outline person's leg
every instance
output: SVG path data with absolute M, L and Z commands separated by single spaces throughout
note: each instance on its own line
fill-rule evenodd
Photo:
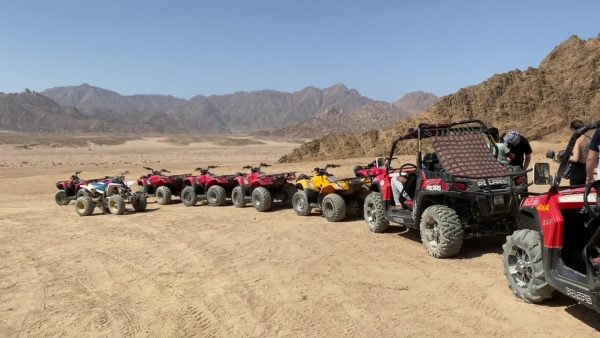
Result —
M 401 193 L 402 193 L 404 189 L 403 185 L 396 177 L 392 177 L 391 179 L 392 191 L 394 199 L 394 201 L 396 206 L 400 206 L 401 205 L 400 200 Z

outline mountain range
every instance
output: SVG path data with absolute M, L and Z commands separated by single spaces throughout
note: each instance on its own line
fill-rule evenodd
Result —
M 496 126 L 502 131 L 517 129 L 530 140 L 561 130 L 576 118 L 588 122 L 600 120 L 600 37 L 584 40 L 573 36 L 560 44 L 546 57 L 542 60 L 538 68 L 529 68 L 525 71 L 517 70 L 495 75 L 480 84 L 464 88 L 453 94 L 443 97 L 432 107 L 423 113 L 414 115 L 389 128 L 355 135 L 333 133 L 306 143 L 280 159 L 281 163 L 306 160 L 385 155 L 394 139 L 405 133 L 408 128 L 415 127 L 420 123 L 442 123 L 467 119 L 479 119 L 491 126 Z M 401 149 L 402 153 L 408 153 L 408 149 Z

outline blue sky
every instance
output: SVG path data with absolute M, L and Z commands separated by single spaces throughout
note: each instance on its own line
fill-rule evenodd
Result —
M 0 0 L 0 92 L 18 92 L 26 88 L 41 90 L 51 87 L 87 83 L 127 94 L 145 93 L 166 94 L 187 98 L 200 94 L 208 95 L 265 89 L 295 91 L 311 85 L 321 88 L 341 82 L 374 99 L 393 101 L 410 91 L 421 90 L 440 95 L 450 94 L 465 86 L 476 84 L 496 73 L 536 66 L 559 43 L 574 34 L 586 39 L 600 34 L 600 1 L 511 1 L 315 1 L 311 0 L 183 1 L 10 1 Z

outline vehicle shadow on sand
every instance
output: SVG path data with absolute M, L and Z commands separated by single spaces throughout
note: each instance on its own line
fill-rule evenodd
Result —
M 540 304 L 540 305 L 550 307 L 564 307 L 565 311 L 577 319 L 595 330 L 600 331 L 600 322 L 597 320 L 598 316 L 597 312 L 585 306 L 578 303 L 574 300 L 563 294 L 559 292 L 555 292 L 552 298 Z
M 144 213 L 149 213 L 160 210 L 160 208 L 154 208 L 152 209 L 146 209 L 145 211 L 141 212 L 137 212 L 133 210 L 127 209 L 124 213 L 120 215 L 115 215 L 118 216 L 126 216 L 136 214 Z M 104 216 L 112 216 L 112 214 L 99 212 L 100 213 L 94 213 L 90 215 L 89 215 L 85 217 Z

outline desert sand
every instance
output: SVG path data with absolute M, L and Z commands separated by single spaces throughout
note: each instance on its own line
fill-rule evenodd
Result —
M 512 295 L 505 283 L 500 255 L 502 243 L 496 239 L 475 239 L 467 241 L 459 257 L 439 261 L 426 253 L 416 232 L 394 227 L 386 234 L 372 234 L 360 218 L 332 224 L 320 216 L 299 217 L 290 209 L 279 208 L 262 214 L 250 208 L 196 206 L 187 208 L 178 202 L 164 207 L 150 202 L 147 212 L 120 216 L 96 214 L 89 217 L 78 217 L 72 204 L 60 207 L 54 201 L 55 181 L 68 178 L 75 170 L 82 170 L 81 178 L 115 174 L 124 168 L 130 171 L 129 179 L 138 178 L 144 165 L 185 173 L 200 165 L 217 164 L 217 174 L 238 172 L 243 165 L 265 162 L 275 163 L 270 172 L 294 170 L 305 174 L 320 163 L 275 164 L 277 158 L 293 149 L 297 144 L 271 141 L 253 145 L 197 143 L 182 145 L 153 137 L 132 140 L 120 145 L 92 145 L 84 147 L 47 146 L 17 147 L 11 143 L 0 146 L 0 336 L 157 336 L 243 337 L 252 336 L 518 336 L 591 337 L 600 327 L 598 314 L 561 295 L 542 305 L 526 304 Z M 350 175 L 354 165 L 371 159 L 336 160 L 342 167 L 333 171 L 341 176 Z M 535 143 L 535 160 L 542 161 L 546 149 L 557 144 Z

